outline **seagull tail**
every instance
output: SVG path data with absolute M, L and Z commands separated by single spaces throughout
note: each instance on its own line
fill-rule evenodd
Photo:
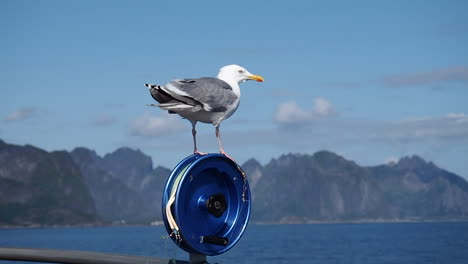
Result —
M 161 87 L 162 86 L 155 84 L 151 84 L 147 83 L 143 85 L 149 89 L 153 89 L 151 88 L 156 89 L 160 89 Z
M 171 95 L 165 91 L 165 87 L 160 85 L 154 84 L 145 84 L 145 86 L 149 88 L 150 93 L 154 100 L 155 100 L 160 104 L 150 104 L 149 106 L 159 107 L 160 109 L 167 110 L 171 115 L 180 111 L 198 111 L 200 108 L 200 106 L 191 105 L 179 100 Z
M 149 91 L 154 100 L 162 104 L 165 103 L 167 103 L 173 100 L 174 98 L 164 91 L 164 86 L 159 85 L 155 84 L 148 84 L 148 83 L 144 85 L 149 88 Z
M 161 104 L 147 104 L 147 106 L 157 107 L 168 111 L 169 114 L 176 114 L 176 112 L 168 109 L 165 109 L 163 105 L 162 107 Z

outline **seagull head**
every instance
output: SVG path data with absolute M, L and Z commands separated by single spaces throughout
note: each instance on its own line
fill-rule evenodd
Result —
M 263 82 L 264 80 L 263 76 L 253 74 L 248 71 L 244 68 L 238 65 L 229 65 L 222 67 L 219 72 L 217 77 L 222 80 L 227 81 L 228 83 L 232 82 L 239 83 L 244 82 L 248 80 L 254 80 L 259 82 Z

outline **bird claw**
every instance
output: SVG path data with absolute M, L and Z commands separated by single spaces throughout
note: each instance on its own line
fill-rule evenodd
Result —
M 194 154 L 203 155 L 201 156 L 206 155 L 209 153 L 207 153 L 201 152 L 197 150 L 196 151 L 195 149 Z
M 237 164 L 237 162 L 223 150 L 220 150 L 220 154 L 221 154 L 233 161 L 233 162 Z

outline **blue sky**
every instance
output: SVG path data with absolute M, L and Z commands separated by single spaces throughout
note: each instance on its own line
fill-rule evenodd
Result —
M 152 156 L 155 164 L 171 168 L 193 150 L 189 122 L 146 105 L 153 102 L 143 84 L 147 82 L 165 84 L 174 78 L 216 76 L 219 68 L 229 64 L 238 64 L 265 78 L 265 83 L 248 82 L 241 85 L 241 105 L 235 114 L 220 125 L 225 150 L 240 163 L 254 157 L 264 163 L 285 153 L 312 153 L 326 148 L 362 165 L 381 164 L 408 155 L 416 154 L 468 179 L 468 47 L 468 1 L 277 1 L 254 2 L 247 1 L 0 1 L 0 85 L 1 89 L 0 120 L 0 138 L 9 143 L 34 145 L 49 150 L 70 150 L 79 146 L 95 149 L 101 156 L 122 146 L 137 148 Z M 218 151 L 213 126 L 198 124 L 198 144 L 201 151 L 214 152 Z

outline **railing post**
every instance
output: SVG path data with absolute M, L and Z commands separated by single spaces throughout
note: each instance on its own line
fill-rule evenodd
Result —
M 206 255 L 200 254 L 196 254 L 190 253 L 190 264 L 207 264 Z

